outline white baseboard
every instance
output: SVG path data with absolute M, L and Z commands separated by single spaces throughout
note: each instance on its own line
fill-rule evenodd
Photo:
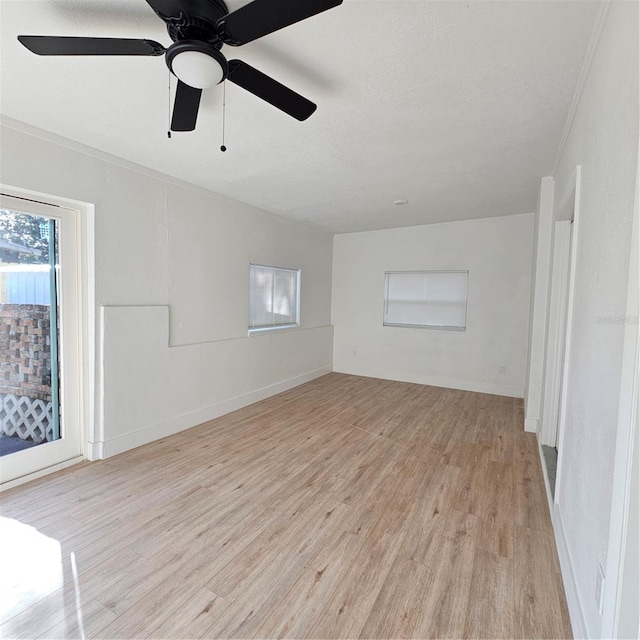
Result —
M 391 380 L 470 391 L 495 395 L 520 398 L 524 398 L 524 388 L 496 384 L 472 380 L 462 380 L 458 378 L 451 378 L 375 369 L 338 363 L 334 363 L 333 371 L 353 375 Z
M 551 517 L 555 541 L 561 568 L 562 579 L 571 623 L 573 636 L 576 640 L 580 640 L 587 637 L 585 618 L 577 589 L 577 584 L 570 553 L 565 534 L 559 505 L 554 503 L 542 447 L 540 443 L 540 434 L 538 434 L 538 452 L 544 478 L 548 506 Z
M 552 521 L 553 519 L 554 502 L 546 463 L 540 440 L 539 434 L 536 434 L 538 439 L 537 445 L 543 476 L 547 498 L 547 502 L 550 516 Z
M 87 445 L 86 456 L 88 461 L 94 461 L 99 460 L 104 458 L 104 451 L 103 442 L 99 441 L 100 442 L 88 442 Z
M 534 418 L 525 418 L 524 425 L 524 431 L 534 433 L 539 433 L 539 420 Z
M 573 564 L 566 538 L 561 515 L 560 507 L 556 503 L 553 513 L 552 519 L 555 539 L 561 568 L 562 576 L 573 635 L 574 639 L 581 639 L 588 638 L 586 622 L 584 612 L 577 587 L 576 577 L 573 568 Z
M 143 445 L 180 432 L 283 392 L 319 377 L 332 372 L 332 366 L 328 365 L 300 375 L 206 407 L 178 416 L 173 417 L 163 421 L 103 442 L 95 442 L 91 444 L 91 451 L 92 459 L 104 459 Z

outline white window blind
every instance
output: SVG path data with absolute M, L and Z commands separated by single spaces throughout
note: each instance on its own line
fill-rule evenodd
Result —
M 250 269 L 249 302 L 249 330 L 260 330 L 299 325 L 299 285 L 300 271 L 291 269 L 251 264 Z
M 415 271 L 411 272 L 385 272 L 385 304 L 383 325 L 390 326 L 436 328 L 465 331 L 466 325 L 468 271 Z

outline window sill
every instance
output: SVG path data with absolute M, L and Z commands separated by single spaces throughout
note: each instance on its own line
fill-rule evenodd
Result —
M 299 330 L 301 325 L 297 324 L 291 324 L 289 325 L 285 325 L 270 327 L 264 327 L 252 329 L 248 329 L 248 337 L 267 334 L 277 332 L 285 332 Z
M 466 332 L 466 326 L 460 326 L 432 325 L 406 324 L 400 323 L 393 323 L 383 322 L 383 327 L 391 327 L 406 328 L 421 329 L 438 330 L 460 332 Z

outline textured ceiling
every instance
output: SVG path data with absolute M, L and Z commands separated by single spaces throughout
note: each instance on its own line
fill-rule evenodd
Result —
M 269 211 L 339 233 L 528 212 L 535 209 L 539 177 L 550 174 L 600 3 L 590 0 L 551 1 L 497 0 L 347 0 L 339 7 L 240 48 L 222 48 L 227 57 L 240 57 L 319 104 L 317 111 L 307 122 L 299 123 L 233 85 L 226 86 L 226 153 L 220 153 L 222 87 L 205 91 L 196 132 L 167 135 L 169 106 L 169 73 L 162 58 L 38 57 L 19 45 L 16 34 L 146 37 L 170 45 L 164 26 L 143 0 L 0 0 L 1 84 L 0 113 Z M 230 11 L 247 2 L 228 0 Z M 410 200 L 406 206 L 393 206 L 395 199 Z

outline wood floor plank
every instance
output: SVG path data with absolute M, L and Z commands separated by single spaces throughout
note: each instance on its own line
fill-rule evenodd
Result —
M 170 639 L 181 640 L 185 638 L 202 638 L 214 622 L 225 612 L 229 605 L 227 601 L 205 588 L 199 588 L 180 609 L 167 617 L 144 636 L 153 639 Z
M 517 525 L 514 540 L 514 638 L 563 638 L 570 637 L 570 631 L 567 627 L 562 604 L 564 595 L 558 588 L 558 583 L 551 559 L 555 554 L 552 538 L 541 531 Z M 540 558 L 550 559 L 545 562 L 539 562 Z
M 364 537 L 338 530 L 325 547 L 303 572 L 284 598 L 270 611 L 258 628 L 255 637 L 262 638 L 298 638 L 306 636 L 306 628 L 311 620 L 317 619 L 321 610 L 326 607 L 330 598 L 365 542 Z
M 160 625 L 169 619 L 178 616 L 201 589 L 201 585 L 210 575 L 207 554 L 192 554 L 186 562 L 180 564 L 174 572 L 171 564 L 166 565 L 164 579 L 152 589 L 141 589 L 138 593 L 131 594 L 123 605 L 124 611 L 115 620 L 111 620 L 101 628 L 95 630 L 93 636 L 103 639 L 134 638 L 143 637 L 148 633 L 149 622 L 153 620 Z M 111 611 L 116 612 L 112 602 L 105 605 Z
M 4 528 L 0 528 L 0 554 L 12 548 L 12 530 L 21 527 L 52 547 L 52 563 L 42 563 L 32 576 L 18 571 L 4 579 L 0 632 L 3 637 L 136 638 L 409 638 L 570 637 L 570 629 L 535 437 L 523 432 L 523 400 L 343 374 L 331 374 L 202 425 L 98 463 L 82 464 L 6 492 L 1 497 Z
M 468 514 L 464 517 L 471 522 L 460 521 L 461 526 L 455 530 L 453 536 L 443 537 L 436 563 L 432 566 L 425 593 L 419 606 L 413 637 L 424 638 L 461 638 L 464 633 L 467 611 L 469 603 L 475 546 L 473 533 L 475 516 Z
M 506 558 L 513 558 L 513 547 L 514 525 L 513 520 L 501 514 L 497 515 L 488 514 L 479 519 L 477 547 L 484 550 Z
M 216 637 L 253 637 L 269 613 L 286 595 L 303 573 L 312 560 L 339 529 L 342 515 L 350 507 L 326 499 L 321 506 L 303 525 L 306 530 L 303 535 L 299 536 L 297 542 L 291 541 L 279 550 L 278 557 L 268 563 L 259 562 L 230 595 L 232 603 L 224 616 L 207 631 L 208 635 Z M 219 574 L 213 582 L 219 578 Z
M 369 615 L 388 572 L 396 556 L 396 542 L 392 536 L 387 534 L 381 537 L 367 539 L 359 554 L 349 568 L 343 579 L 318 615 L 316 620 L 305 632 L 305 636 L 311 638 L 335 638 L 358 637 Z M 353 584 L 359 584 L 360 588 L 354 589 Z
M 422 595 L 428 586 L 427 582 L 430 575 L 430 569 L 416 562 L 397 556 L 391 568 L 360 634 L 361 638 L 387 639 L 392 638 L 412 638 L 415 624 L 421 604 Z
M 398 495 L 396 500 L 390 502 L 387 506 L 342 580 L 324 608 L 320 611 L 317 619 L 306 632 L 309 638 L 332 638 L 357 637 L 366 623 L 372 608 L 398 552 L 402 542 L 405 523 L 409 513 L 410 505 L 409 498 Z M 353 585 L 359 585 L 356 590 Z
M 532 481 L 514 483 L 515 509 L 515 523 L 523 527 L 527 527 L 535 529 L 539 531 L 547 531 L 551 530 L 551 522 L 544 484 Z
M 514 638 L 513 573 L 513 565 L 508 559 L 484 550 L 477 548 L 475 554 L 469 599 L 464 630 L 464 638 Z
M 67 571 L 73 576 L 63 586 L 34 602 L 29 602 L 0 626 L 0 636 L 4 638 L 21 638 L 36 637 L 62 622 L 70 616 L 76 615 L 79 602 L 95 599 L 98 594 L 108 590 L 121 581 L 125 570 L 135 572 L 144 567 L 144 560 L 137 554 L 125 549 L 114 562 L 113 556 L 109 556 L 102 563 L 87 571 L 79 574 L 74 580 L 73 572 L 69 566 L 69 559 L 61 558 L 62 569 Z M 4 608 L 7 602 L 3 600 L 1 604 Z
M 338 516 L 339 509 L 348 509 L 347 505 L 340 505 L 330 500 L 324 500 L 317 502 L 311 501 L 301 508 L 277 520 L 251 543 L 251 547 L 241 554 L 232 559 L 206 583 L 207 588 L 232 601 L 243 595 L 248 584 L 278 560 L 282 553 L 295 546 L 297 540 L 308 541 L 305 535 L 308 531 L 315 530 L 318 524 L 325 524 L 330 518 L 333 522 Z
M 426 498 L 415 499 L 412 504 L 412 512 L 407 522 L 405 535 L 400 550 L 401 556 L 427 566 L 433 566 L 439 558 L 442 544 L 444 539 L 455 534 L 459 526 L 466 523 L 470 526 L 475 526 L 475 516 L 468 517 L 464 513 L 451 508 L 448 501 L 440 496 L 446 496 L 447 482 L 442 475 L 439 487 L 440 492 L 434 492 Z M 447 475 L 453 473 L 450 468 L 443 467 Z
M 98 631 L 119 617 L 98 601 L 94 600 L 80 600 L 80 606 L 66 616 L 62 621 L 45 631 L 39 638 L 61 640 L 81 640 L 94 637 Z

